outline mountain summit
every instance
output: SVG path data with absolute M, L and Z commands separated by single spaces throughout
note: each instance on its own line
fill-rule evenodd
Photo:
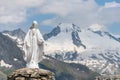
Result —
M 47 52 L 52 53 L 52 50 L 54 54 L 54 51 L 62 51 L 60 50 L 65 51 L 74 51 L 75 48 L 81 48 L 85 49 L 86 47 L 82 42 L 80 38 L 79 34 L 81 31 L 80 27 L 75 26 L 77 25 L 72 24 L 68 24 L 64 23 L 65 24 L 60 24 L 56 27 L 49 33 L 48 33 L 43 36 L 47 43 L 47 48 L 45 49 L 49 50 L 51 50 Z

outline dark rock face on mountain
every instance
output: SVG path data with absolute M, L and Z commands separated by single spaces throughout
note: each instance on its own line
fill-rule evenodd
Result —
M 106 35 L 111 39 L 113 39 L 119 42 L 120 42 L 120 39 L 118 38 L 117 38 L 108 32 L 104 31 L 99 31 L 101 30 L 95 31 L 93 31 L 89 29 L 88 30 L 92 31 L 92 32 L 97 34 L 101 36 L 102 37 Z
M 106 32 L 104 33 L 110 37 L 108 38 L 111 38 L 119 42 L 120 42 L 119 38 L 117 38 L 108 32 Z
M 59 26 L 57 26 L 57 27 L 53 29 L 50 33 L 46 34 L 43 35 L 45 36 L 43 36 L 46 41 L 48 39 L 59 34 L 60 32 L 61 31 Z
M 2 33 L 6 34 L 10 34 L 8 35 L 13 36 L 23 40 L 25 36 L 26 33 L 22 30 L 20 28 L 12 31 L 7 31 L 7 30 L 2 32 Z
M 73 23 L 72 26 L 69 30 L 69 28 L 62 29 L 61 24 L 58 25 L 58 26 L 54 28 L 51 32 L 43 35 L 44 39 L 47 40 L 54 36 L 54 37 L 60 34 L 61 33 L 65 33 L 66 34 L 70 32 L 72 34 L 70 34 L 72 38 L 73 44 L 77 46 L 78 47 L 83 46 L 85 48 L 87 47 L 83 44 L 82 43 L 82 42 L 78 34 L 78 32 L 81 32 L 81 29 L 75 25 Z
M 1 33 L 0 34 L 0 60 L 2 60 L 7 64 L 9 64 L 16 68 L 19 68 L 25 66 L 25 61 L 23 59 L 23 53 L 20 49 L 20 47 L 19 49 L 15 42 L 10 39 L 9 37 L 5 36 Z
M 72 34 L 72 39 L 74 44 L 79 47 L 81 45 L 81 41 L 79 37 L 77 32 L 73 31 L 75 32 L 72 32 L 71 36 Z
M 117 39 L 120 41 L 120 38 Z
M 77 31 L 74 31 L 70 34 L 72 35 L 73 45 L 74 43 L 77 47 L 84 46 L 82 47 L 86 48 L 86 46 L 82 44 L 82 43 Z

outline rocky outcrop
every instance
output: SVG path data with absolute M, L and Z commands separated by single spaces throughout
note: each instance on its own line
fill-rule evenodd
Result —
M 96 77 L 96 79 L 94 80 L 120 80 L 120 75 L 103 75 Z
M 9 75 L 8 74 L 7 80 L 55 80 L 54 77 L 54 73 L 51 72 L 47 70 L 35 68 L 21 68 L 23 69 L 19 69 L 13 72 Z

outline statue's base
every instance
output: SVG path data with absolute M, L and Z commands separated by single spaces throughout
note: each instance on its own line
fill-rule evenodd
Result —
M 7 80 L 55 80 L 54 77 L 54 73 L 51 72 L 47 70 L 36 68 L 21 68 L 23 69 L 19 69 L 13 72 L 9 75 L 8 74 Z

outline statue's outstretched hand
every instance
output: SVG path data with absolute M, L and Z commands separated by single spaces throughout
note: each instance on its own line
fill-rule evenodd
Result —
M 44 42 L 43 41 L 39 41 L 38 44 L 39 45 L 43 44 Z

